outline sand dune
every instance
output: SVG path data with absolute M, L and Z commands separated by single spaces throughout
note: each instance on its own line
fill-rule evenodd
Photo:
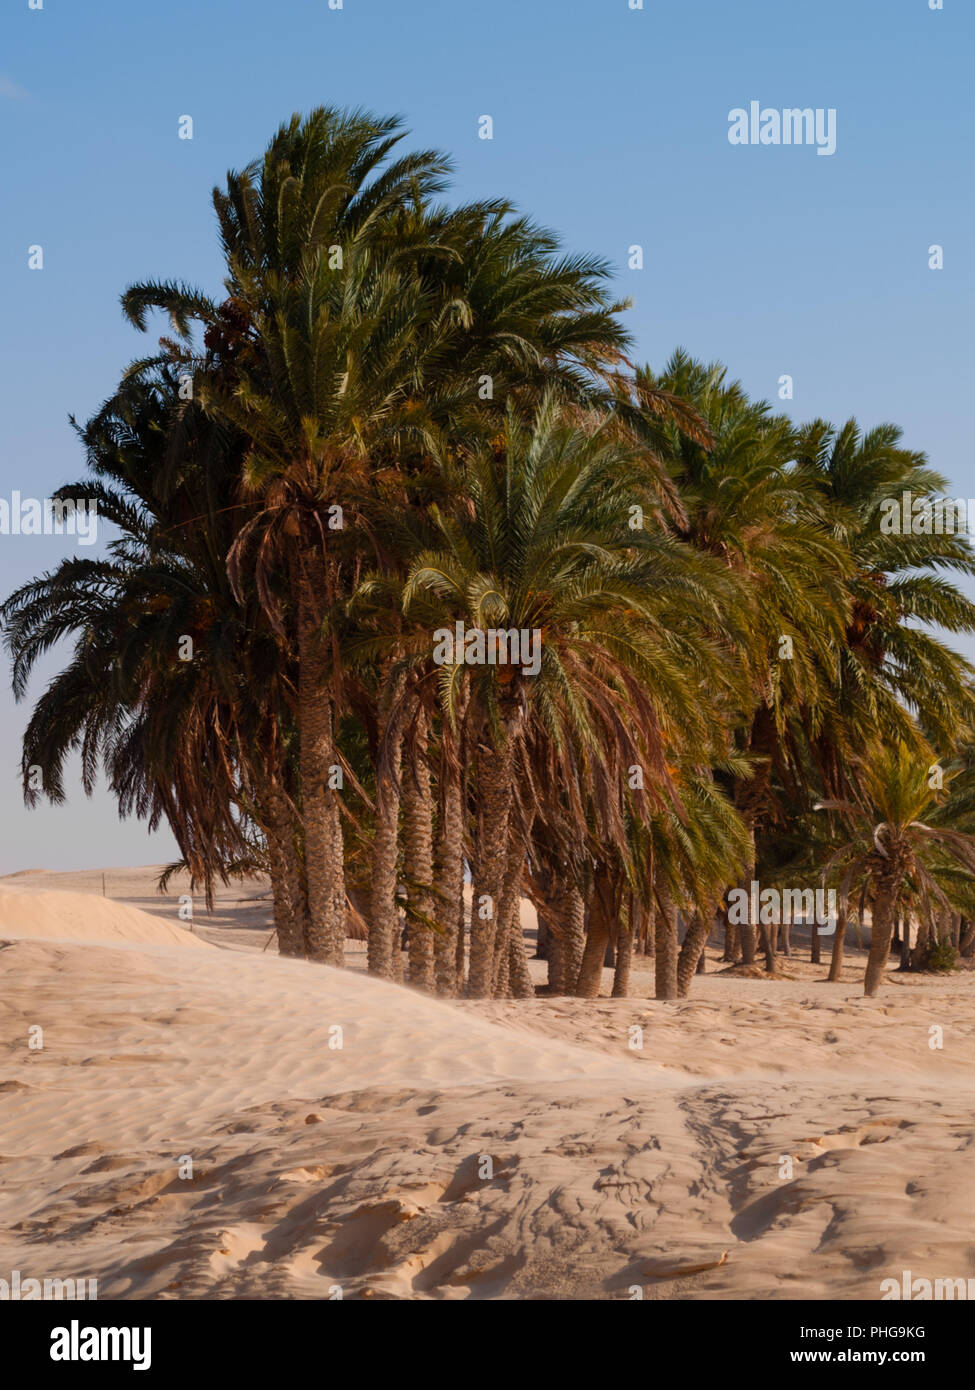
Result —
M 0 903 L 0 1267 L 35 1276 L 98 1277 L 100 1296 L 152 1297 L 609 1298 L 647 1297 L 879 1298 L 881 1279 L 894 1275 L 975 1276 L 972 1073 L 975 1043 L 971 977 L 900 977 L 878 1001 L 860 1000 L 856 983 L 826 986 L 820 969 L 795 964 L 796 979 L 768 982 L 711 974 L 698 980 L 690 1000 L 441 1002 L 384 982 L 245 949 L 214 950 L 182 927 L 100 899 L 42 892 L 33 901 L 37 931 L 30 932 L 27 895 L 4 889 Z M 27 1047 L 33 1025 L 43 1027 L 43 1050 Z
M 20 890 L 0 880 L 0 936 L 11 938 L 27 937 L 79 941 L 114 941 L 145 944 L 166 944 L 194 948 L 204 947 L 204 942 L 176 918 L 168 922 L 128 905 L 107 899 L 95 899 L 73 892 Z

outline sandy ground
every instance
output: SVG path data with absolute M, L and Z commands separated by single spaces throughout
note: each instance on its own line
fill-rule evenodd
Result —
M 634 1298 L 878 1299 L 885 1277 L 975 1278 L 975 975 L 891 977 L 877 1001 L 861 999 L 862 958 L 853 950 L 843 983 L 825 984 L 825 969 L 794 957 L 775 981 L 724 973 L 714 953 L 686 1002 L 654 1003 L 651 975 L 638 957 L 633 999 L 445 1003 L 363 975 L 363 946 L 350 942 L 349 973 L 278 958 L 269 942 L 269 899 L 259 880 L 222 892 L 210 917 L 196 907 L 192 925 L 178 919 L 180 884 L 164 899 L 153 892 L 154 869 L 104 870 L 81 874 L 27 873 L 0 879 L 0 1277 L 98 1277 L 100 1297 Z

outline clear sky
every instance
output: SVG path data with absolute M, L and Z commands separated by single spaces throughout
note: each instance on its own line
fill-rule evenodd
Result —
M 220 265 L 209 193 L 214 183 L 261 152 L 272 131 L 293 112 L 328 102 L 404 114 L 419 146 L 445 148 L 455 159 L 457 199 L 503 193 L 564 236 L 568 248 L 600 253 L 618 267 L 619 293 L 630 296 L 638 357 L 658 367 L 678 343 L 704 359 L 722 359 L 753 395 L 776 399 L 780 375 L 795 378 L 794 416 L 895 422 L 951 481 L 955 495 L 975 496 L 971 421 L 975 107 L 975 4 L 951 0 L 933 12 L 926 0 L 660 0 L 506 0 L 345 0 L 340 11 L 323 0 L 76 0 L 6 1 L 0 21 L 0 126 L 3 148 L 3 214 L 0 220 L 0 497 L 43 495 L 83 471 L 67 415 L 87 416 L 113 388 L 122 366 L 153 344 L 122 323 L 118 295 L 135 278 L 180 278 L 218 292 Z M 14 706 L 5 675 L 0 696 L 0 870 L 151 863 L 171 857 L 172 841 L 131 822 L 120 827 L 107 793 L 87 802 L 79 790 L 62 809 L 24 810 L 16 771 L 26 706 Z M 810 147 L 729 144 L 729 112 L 753 101 L 765 107 L 835 108 L 837 148 L 829 157 Z M 0 535 L 0 589 L 4 593 L 60 558 L 71 539 Z M 944 270 L 928 269 L 930 245 L 944 246 Z M 628 247 L 643 245 L 644 269 L 627 268 Z M 28 269 L 28 247 L 43 246 L 44 270 Z M 477 138 L 482 115 L 493 117 L 494 139 Z M 177 138 L 183 115 L 194 118 L 193 140 Z

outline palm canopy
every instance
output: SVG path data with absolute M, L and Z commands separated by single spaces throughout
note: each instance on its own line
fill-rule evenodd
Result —
M 822 493 L 832 530 L 850 552 L 854 568 L 849 583 L 853 611 L 841 651 L 840 698 L 850 720 L 885 732 L 887 738 L 911 739 L 915 735 L 906 711 L 914 712 L 941 747 L 951 747 L 959 726 L 972 720 L 971 667 L 936 634 L 975 632 L 975 606 L 952 581 L 975 574 L 975 557 L 966 534 L 885 534 L 880 523 L 884 502 L 905 492 L 928 499 L 944 492 L 946 483 L 921 453 L 903 448 L 901 430 L 888 423 L 863 432 L 854 419 L 839 428 L 817 419 L 797 432 L 796 470 Z
M 667 735 L 703 738 L 708 719 L 705 687 L 722 687 L 728 678 L 717 647 L 702 637 L 693 615 L 712 617 L 723 580 L 719 570 L 659 530 L 629 531 L 626 518 L 641 464 L 640 452 L 618 438 L 610 423 L 586 432 L 564 417 L 554 396 L 547 398 L 529 428 L 510 410 L 505 423 L 500 465 L 494 448 L 475 450 L 464 463 L 461 502 L 450 512 L 435 506 L 430 513 L 441 545 L 415 557 L 404 590 L 404 610 L 408 615 L 422 597 L 433 604 L 441 626 L 460 621 L 472 629 L 516 629 L 539 634 L 540 666 L 537 675 L 526 675 L 521 665 L 444 663 L 442 678 L 448 710 L 462 674 L 488 719 L 494 722 L 502 703 L 511 711 L 532 706 L 557 744 L 569 733 L 595 752 L 600 742 L 588 718 L 601 701 L 598 691 L 620 683 L 645 713 L 647 730 L 655 729 L 653 764 L 663 778 L 662 748 Z

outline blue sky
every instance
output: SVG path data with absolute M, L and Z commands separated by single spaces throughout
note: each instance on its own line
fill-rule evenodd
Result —
M 220 266 L 209 194 L 214 183 L 261 152 L 271 132 L 293 112 L 326 102 L 404 114 L 416 145 L 443 147 L 454 157 L 456 199 L 503 193 L 562 235 L 569 249 L 597 252 L 618 267 L 618 290 L 635 301 L 629 317 L 639 358 L 658 366 L 678 343 L 705 359 L 722 359 L 753 395 L 774 398 L 782 373 L 795 378 L 794 416 L 898 422 L 962 496 L 975 495 L 969 412 L 975 363 L 972 341 L 972 267 L 975 8 L 966 0 L 946 0 L 940 12 L 923 0 L 648 0 L 640 11 L 619 0 L 350 0 L 338 11 L 316 0 L 43 0 L 42 11 L 8 0 L 0 20 L 0 120 L 6 204 L 1 222 L 0 492 L 39 496 L 82 472 L 67 415 L 87 416 L 111 390 L 123 365 L 152 344 L 122 323 L 118 294 L 133 279 L 174 277 L 219 290 Z M 15 707 L 5 678 L 0 693 L 0 871 L 155 862 L 170 857 L 172 841 L 131 822 L 120 827 L 108 795 L 27 813 L 22 805 L 16 764 L 26 707 Z M 837 150 L 828 158 L 807 147 L 731 146 L 728 113 L 753 99 L 768 107 L 836 108 Z M 60 559 L 66 539 L 0 536 L 0 588 L 4 593 Z M 627 250 L 635 242 L 644 248 L 644 270 L 627 269 Z M 928 246 L 944 246 L 944 270 L 928 270 Z M 478 117 L 493 116 L 494 140 L 477 139 Z M 44 270 L 28 270 L 28 246 L 44 250 Z M 193 141 L 177 139 L 182 115 L 194 118 Z

